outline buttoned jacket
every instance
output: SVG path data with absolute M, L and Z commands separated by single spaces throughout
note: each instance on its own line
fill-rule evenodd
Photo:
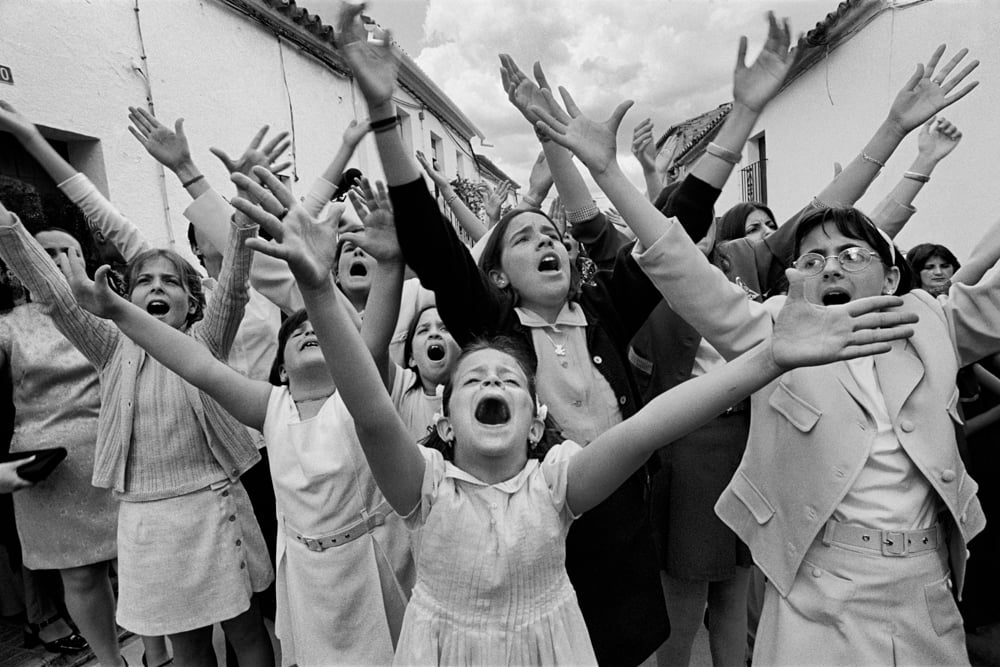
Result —
M 876 431 L 875 422 L 857 383 L 844 361 L 823 366 L 794 369 L 753 395 L 749 445 L 739 468 L 716 505 L 717 515 L 749 545 L 755 560 L 782 595 L 788 594 L 806 551 L 850 489 L 854 479 L 867 460 Z M 959 458 L 954 425 L 960 420 L 955 379 L 958 368 L 1000 350 L 1000 272 L 994 270 L 976 286 L 955 285 L 947 302 L 940 303 L 919 289 L 904 296 L 902 310 L 918 314 L 912 339 L 894 342 L 890 352 L 875 357 L 875 369 L 895 434 L 909 458 L 935 491 L 950 520 L 949 545 L 953 574 L 960 591 L 964 574 L 967 542 L 984 528 L 985 520 L 976 494 L 977 486 Z M 729 360 L 768 338 L 784 297 L 777 297 L 762 305 L 750 300 L 697 250 L 677 223 L 671 223 L 663 237 L 637 259 L 673 308 Z

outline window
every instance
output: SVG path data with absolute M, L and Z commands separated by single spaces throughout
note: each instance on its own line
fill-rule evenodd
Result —
M 408 154 L 414 154 L 413 141 L 412 121 L 409 114 L 397 106 L 397 114 L 400 119 L 400 130 L 404 146 Z
M 443 143 L 441 137 L 432 132 L 430 134 L 432 163 L 435 169 L 443 173 L 445 172 L 445 168 L 443 152 Z
M 766 139 L 763 131 L 748 142 L 748 155 L 749 165 L 741 169 L 741 176 L 743 201 L 748 202 L 752 201 L 767 204 L 766 156 Z

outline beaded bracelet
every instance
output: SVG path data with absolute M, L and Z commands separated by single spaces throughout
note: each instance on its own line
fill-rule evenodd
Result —
M 885 163 L 871 156 L 864 152 L 862 152 L 861 156 L 863 160 L 870 162 L 878 166 L 880 169 L 885 167 Z
M 566 219 L 568 223 L 573 224 L 587 221 L 593 219 L 601 212 L 595 203 L 592 201 L 590 205 L 578 210 L 566 210 Z

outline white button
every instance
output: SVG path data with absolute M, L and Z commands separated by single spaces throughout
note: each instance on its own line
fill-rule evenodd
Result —
M 967 514 L 964 512 L 963 512 L 960 517 L 960 522 L 962 523 L 966 523 L 967 519 Z
M 947 469 L 941 472 L 941 480 L 946 483 L 954 481 L 956 477 L 956 472 L 950 469 Z
M 821 577 L 822 573 L 822 571 L 818 568 L 813 568 L 811 573 L 813 577 L 817 578 Z
M 603 361 L 601 356 L 597 355 L 596 355 L 592 358 L 594 364 L 600 365 Z
M 949 590 L 952 589 L 953 585 L 952 581 L 949 577 L 946 582 L 946 585 Z
M 912 421 L 904 419 L 900 423 L 900 427 L 904 432 L 908 433 L 914 431 L 914 425 Z
M 627 401 L 627 397 L 623 396 L 622 395 L 619 399 L 619 403 L 622 405 L 625 405 Z

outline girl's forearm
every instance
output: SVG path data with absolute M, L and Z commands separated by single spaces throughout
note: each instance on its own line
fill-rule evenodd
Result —
M 404 146 L 400 132 L 396 127 L 374 131 L 376 141 L 388 185 L 400 185 L 414 181 L 420 174 L 419 168 L 415 161 L 414 157 L 410 155 Z M 369 108 L 372 123 L 389 118 L 396 114 L 395 106 L 391 102 Z
M 616 160 L 600 173 L 591 172 L 596 182 L 609 199 L 614 207 L 629 226 L 643 245 L 648 248 L 658 240 L 670 223 L 653 205 L 650 200 L 637 190 L 624 174 Z

